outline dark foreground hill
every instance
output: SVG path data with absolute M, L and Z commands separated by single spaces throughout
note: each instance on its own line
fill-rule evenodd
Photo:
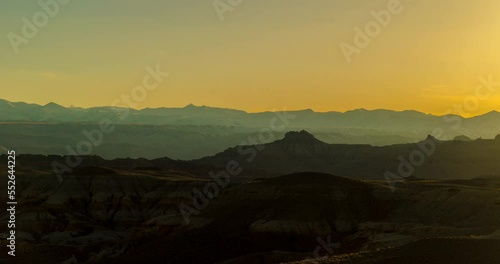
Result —
M 195 190 L 203 190 L 214 181 L 180 170 L 95 167 L 84 166 L 65 176 L 62 183 L 48 170 L 30 168 L 19 168 L 17 179 L 18 210 L 16 215 L 17 255 L 14 261 L 1 250 L 0 261 L 7 263 L 218 263 L 278 263 L 303 260 L 317 256 L 358 256 L 359 263 L 372 258 L 363 252 L 375 253 L 399 248 L 403 254 L 398 256 L 396 251 L 387 251 L 399 260 L 411 262 L 411 244 L 424 249 L 444 239 L 472 239 L 476 248 L 482 245 L 495 245 L 500 224 L 500 181 L 496 179 L 439 181 L 410 181 L 399 184 L 395 192 L 382 182 L 368 182 L 319 173 L 300 173 L 243 183 L 233 182 L 211 199 L 194 195 Z M 201 199 L 208 199 L 208 203 L 190 215 L 189 225 L 178 207 L 182 204 L 192 207 Z M 5 247 L 7 213 L 0 213 L 1 247 Z M 448 248 L 464 249 L 463 245 L 450 242 Z M 6 191 L 0 191 L 1 200 L 6 200 Z
M 323 263 L 414 263 L 418 261 L 440 264 L 448 258 L 454 263 L 466 263 L 472 258 L 452 253 L 470 247 L 472 253 L 482 255 L 475 263 L 491 263 L 500 240 L 500 176 L 497 159 L 500 148 L 500 139 L 486 140 L 441 142 L 429 136 L 423 143 L 375 147 L 367 145 L 334 145 L 321 142 L 308 132 L 289 132 L 283 139 L 264 145 L 234 147 L 214 156 L 192 161 L 181 161 L 164 158 L 151 160 L 143 159 L 124 159 L 106 160 L 96 156 L 82 156 L 80 165 L 64 174 L 61 183 L 52 170 L 53 161 L 62 164 L 77 157 L 25 155 L 16 157 L 16 195 L 18 203 L 16 214 L 17 257 L 14 262 L 1 250 L 0 263 L 141 263 L 283 263 L 324 256 Z M 414 172 L 392 188 L 383 177 L 385 171 L 398 172 L 399 156 L 408 158 L 419 149 L 427 155 Z M 1 247 L 6 247 L 8 213 L 4 211 L 0 216 Z M 229 172 L 240 171 L 225 179 L 211 177 L 211 172 Z M 6 177 L 3 177 L 0 198 L 7 201 Z M 421 146 L 435 146 L 433 153 L 427 154 Z M 0 165 L 0 171 L 7 171 L 5 163 Z M 240 163 L 236 171 L 235 161 Z

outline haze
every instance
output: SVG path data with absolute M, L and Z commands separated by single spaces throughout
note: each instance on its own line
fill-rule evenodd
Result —
M 19 54 L 14 53 L 7 37 L 0 44 L 0 84 L 3 98 L 12 101 L 23 101 L 44 104 L 54 101 L 66 106 L 74 105 L 85 107 L 108 105 L 121 94 L 127 92 L 141 80 L 146 66 L 159 64 L 171 73 L 169 79 L 137 108 L 188 105 L 189 103 L 241 109 L 252 112 L 280 109 L 285 106 L 289 109 L 302 109 L 311 108 L 317 111 L 382 108 L 396 110 L 413 109 L 427 113 L 442 114 L 454 104 L 473 94 L 479 77 L 491 75 L 500 78 L 500 37 L 499 0 L 483 0 L 401 1 L 404 10 L 358 55 L 348 65 L 338 45 L 343 42 L 353 43 L 355 26 L 362 27 L 372 19 L 369 11 L 385 9 L 388 0 L 362 1 L 308 1 L 292 0 L 270 1 L 260 0 L 244 1 L 231 12 L 226 12 L 224 21 L 220 20 L 211 1 L 184 0 L 180 1 L 89 1 L 71 1 L 29 44 L 22 46 Z M 39 8 L 37 1 L 7 1 L 0 12 L 1 33 L 5 36 L 10 32 L 19 32 L 22 26 L 21 16 L 31 17 Z M 496 93 L 491 99 L 482 102 L 475 115 L 499 109 L 500 96 Z

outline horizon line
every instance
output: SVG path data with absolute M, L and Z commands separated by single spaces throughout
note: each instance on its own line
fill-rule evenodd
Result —
M 45 104 L 25 102 L 23 101 L 12 101 L 0 98 L 0 102 L 3 101 L 14 104 L 18 104 L 18 103 L 45 107 L 49 105 L 54 105 L 69 109 L 73 108 L 82 109 L 109 108 L 113 107 L 120 108 L 125 108 L 140 111 L 151 109 L 185 109 L 190 107 L 201 108 L 206 108 L 238 111 L 250 114 L 272 113 L 280 112 L 280 110 L 251 111 L 233 108 L 203 105 L 196 105 L 192 103 L 182 106 L 169 106 L 153 107 L 137 108 L 122 106 L 116 106 L 106 105 L 86 107 L 74 106 L 75 105 L 65 106 L 52 101 Z M 466 119 L 478 117 L 493 113 L 500 113 L 500 111 L 494 110 L 488 111 L 477 115 L 463 116 L 459 114 L 440 114 L 428 113 L 413 109 L 400 110 L 383 108 L 375 108 L 369 109 L 361 107 L 343 111 L 336 110 L 322 111 L 317 111 L 312 108 L 298 109 L 286 109 L 286 105 L 284 110 L 281 111 L 294 112 L 310 112 L 322 114 L 333 113 L 338 113 L 343 114 L 351 112 L 360 111 L 374 112 L 377 111 L 385 111 L 401 113 L 406 112 L 414 112 L 437 117 L 452 116 L 458 116 Z

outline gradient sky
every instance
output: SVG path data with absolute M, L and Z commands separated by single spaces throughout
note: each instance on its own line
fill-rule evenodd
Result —
M 27 44 L 20 47 L 20 54 L 15 54 L 6 35 L 10 32 L 20 34 L 23 16 L 30 17 L 40 9 L 38 1 L 4 1 L 0 10 L 1 35 L 0 48 L 0 98 L 43 104 L 53 101 L 66 106 L 72 105 L 86 107 L 107 105 L 140 83 L 147 65 L 159 64 L 172 74 L 158 89 L 150 92 L 146 100 L 140 103 L 138 108 L 184 106 L 189 104 L 236 108 L 253 112 L 277 109 L 313 109 L 317 111 L 384 108 L 397 110 L 414 109 L 428 113 L 441 114 L 474 93 L 479 76 L 492 75 L 495 80 L 500 79 L 500 0 L 401 0 L 404 10 L 358 55 L 354 55 L 352 63 L 347 63 L 339 47 L 340 42 L 353 43 L 355 26 L 361 27 L 373 20 L 369 11 L 385 9 L 389 0 L 245 0 L 220 20 L 210 0 L 105 0 L 74 0 L 67 5 Z M 494 110 L 500 110 L 500 90 L 494 96 L 481 102 L 475 115 Z

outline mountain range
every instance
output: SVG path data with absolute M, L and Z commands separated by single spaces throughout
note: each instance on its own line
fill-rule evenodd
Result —
M 68 154 L 67 147 L 74 147 L 85 138 L 83 132 L 98 128 L 101 121 L 105 120 L 115 124 L 116 128 L 112 135 L 105 135 L 103 142 L 94 148 L 92 153 L 109 159 L 130 157 L 135 158 L 143 157 L 152 159 L 166 156 L 176 159 L 196 159 L 216 153 L 254 138 L 263 130 L 269 130 L 271 121 L 284 115 L 289 119 L 279 131 L 274 131 L 274 137 L 261 139 L 258 143 L 269 143 L 283 136 L 288 131 L 306 130 L 322 141 L 333 144 L 366 144 L 377 146 L 418 142 L 436 130 L 442 131 L 440 140 L 449 140 L 459 137 L 492 139 L 500 133 L 500 113 L 494 112 L 470 118 L 464 118 L 457 115 L 437 116 L 414 111 L 368 110 L 361 109 L 344 112 L 315 112 L 311 109 L 298 111 L 250 113 L 238 110 L 189 105 L 182 108 L 148 108 L 140 110 L 114 107 L 98 107 L 90 108 L 66 107 L 53 103 L 41 105 L 0 100 L 0 148 L 13 148 L 24 154 L 63 155 Z
M 273 112 L 250 113 L 240 110 L 202 106 L 189 105 L 182 108 L 147 108 L 139 110 L 129 108 L 108 106 L 87 108 L 73 107 L 67 108 L 52 102 L 45 105 L 32 104 L 21 102 L 12 102 L 0 99 L 0 122 L 43 122 L 66 123 L 97 123 L 106 118 L 117 124 L 156 125 L 208 125 L 262 127 L 269 126 L 269 120 L 275 116 Z M 459 123 L 466 128 L 474 127 L 479 130 L 483 129 L 500 128 L 500 112 L 494 111 L 482 115 L 469 118 L 465 118 L 458 115 L 438 116 L 410 110 L 404 111 L 396 111 L 379 109 L 375 110 L 360 109 L 344 112 L 316 112 L 310 109 L 287 111 L 292 117 L 294 127 L 322 128 L 353 128 L 399 130 L 424 129 L 430 127 L 436 127 L 445 122 L 454 125 Z

